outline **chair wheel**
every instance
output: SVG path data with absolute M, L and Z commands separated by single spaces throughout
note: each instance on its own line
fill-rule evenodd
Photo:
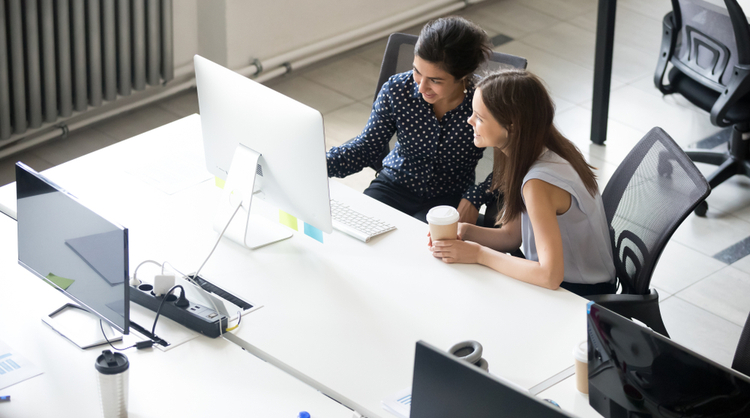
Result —
M 694 212 L 696 216 L 701 217 L 705 217 L 708 209 L 708 205 L 706 201 L 705 200 L 698 204 L 699 205 L 695 208 Z

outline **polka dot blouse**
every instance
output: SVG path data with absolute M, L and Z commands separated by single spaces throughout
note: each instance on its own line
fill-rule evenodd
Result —
M 397 141 L 395 146 L 383 161 L 383 169 L 400 185 L 405 187 L 417 196 L 426 199 L 460 194 L 478 208 L 496 197 L 488 191 L 491 184 L 491 173 L 483 183 L 475 185 L 475 168 L 484 151 L 473 144 L 473 130 L 467 121 L 472 112 L 473 85 L 470 87 L 463 102 L 456 108 L 446 113 L 441 120 L 437 119 L 430 104 L 426 102 L 418 92 L 418 85 L 413 81 L 412 71 L 391 76 L 383 85 L 375 102 L 368 122 L 359 136 L 342 146 L 331 148 L 326 155 L 329 177 L 344 177 L 360 171 L 380 157 L 382 150 L 396 132 Z

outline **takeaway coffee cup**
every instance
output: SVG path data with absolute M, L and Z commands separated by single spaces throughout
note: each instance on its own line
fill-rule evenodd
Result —
M 128 403 L 128 375 L 129 363 L 127 357 L 119 352 L 113 353 L 109 350 L 104 350 L 101 355 L 97 358 L 95 365 L 98 377 L 98 386 L 100 395 L 100 399 L 104 418 L 126 418 L 128 415 L 127 409 Z
M 588 394 L 588 341 L 583 341 L 574 347 L 573 353 L 575 360 L 575 369 L 576 387 L 578 391 L 584 394 Z
M 459 218 L 459 214 L 457 210 L 450 206 L 445 205 L 433 207 L 429 212 L 426 217 L 429 225 L 431 238 L 433 241 L 448 240 L 455 240 L 457 237 L 457 225 Z

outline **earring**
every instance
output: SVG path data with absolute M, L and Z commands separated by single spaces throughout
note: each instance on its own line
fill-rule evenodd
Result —
M 463 93 L 466 94 L 467 94 L 467 86 L 466 79 L 463 80 L 464 88 Z

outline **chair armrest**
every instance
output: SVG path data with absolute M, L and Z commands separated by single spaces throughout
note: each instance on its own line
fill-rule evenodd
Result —
M 649 293 L 644 295 L 636 294 L 609 294 L 588 296 L 590 300 L 627 318 L 636 319 L 645 324 L 653 330 L 667 337 L 669 337 L 660 313 L 658 301 L 658 292 L 654 289 L 650 289 Z
M 674 92 L 670 86 L 664 85 L 663 78 L 669 62 L 672 58 L 678 37 L 677 31 L 674 30 L 674 12 L 670 12 L 665 16 L 663 20 L 662 41 L 658 60 L 654 75 L 654 85 L 664 94 L 670 94 Z
M 732 125 L 733 122 L 725 120 L 726 113 L 737 101 L 741 99 L 750 92 L 750 66 L 745 66 L 735 65 L 732 75 L 729 81 L 728 86 L 721 94 L 711 109 L 710 116 L 711 123 L 716 126 L 724 127 Z
M 647 303 L 653 300 L 658 300 L 658 295 L 654 289 L 652 289 L 652 293 L 646 295 L 630 294 L 611 294 L 591 295 L 586 298 L 594 302 L 605 306 L 615 304 L 630 304 Z

